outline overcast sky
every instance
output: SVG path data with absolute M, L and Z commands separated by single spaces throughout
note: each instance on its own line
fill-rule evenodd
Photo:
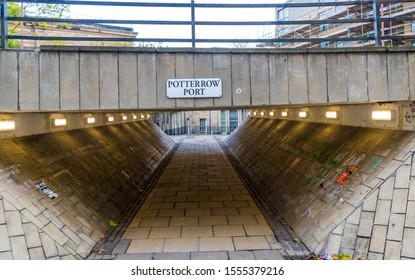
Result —
M 158 20 L 186 20 L 191 20 L 190 9 L 186 8 L 169 8 L 129 7 L 81 6 L 71 6 L 71 18 L 96 18 L 119 19 Z M 251 9 L 220 9 L 206 8 L 206 9 L 196 9 L 196 20 L 203 21 L 266 21 L 275 20 L 275 9 L 267 9 L 263 8 Z M 225 26 L 199 26 L 196 30 L 197 38 L 203 38 L 253 39 L 261 37 L 266 34 L 274 32 L 274 26 L 241 26 L 237 27 Z M 170 38 L 191 38 L 191 29 L 187 26 L 159 26 L 141 25 L 139 26 L 131 26 L 139 33 L 138 37 L 143 38 L 165 37 Z M 196 3 L 251 3 L 255 4 L 278 3 L 286 2 L 284 0 L 262 0 L 258 1 L 252 0 L 196 0 Z M 190 3 L 189 0 L 138 0 L 135 2 L 178 3 Z M 201 47 L 224 46 L 223 44 L 209 45 L 201 45 Z M 170 44 L 164 43 L 163 46 L 186 46 L 184 45 Z

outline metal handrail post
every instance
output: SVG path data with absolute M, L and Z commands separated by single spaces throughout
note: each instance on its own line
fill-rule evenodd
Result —
M 191 23 L 192 41 L 192 48 L 195 48 L 196 46 L 196 38 L 195 15 L 195 1 L 193 0 L 191 0 Z
M 375 46 L 378 47 L 382 46 L 382 34 L 380 16 L 380 0 L 373 0 L 373 4 L 374 22 L 374 32 L 375 42 Z
M 8 47 L 7 39 L 8 35 L 7 18 L 7 0 L 1 0 L 0 7 L 1 5 L 0 14 L 1 12 L 0 18 L 1 16 L 0 29 L 0 34 L 1 38 L 0 47 L 4 49 Z

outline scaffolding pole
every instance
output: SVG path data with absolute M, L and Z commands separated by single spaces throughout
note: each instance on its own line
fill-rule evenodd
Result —
M 380 0 L 374 0 L 373 2 L 374 22 L 374 30 L 375 42 L 375 46 L 379 47 L 382 46 L 382 31 L 380 17 Z

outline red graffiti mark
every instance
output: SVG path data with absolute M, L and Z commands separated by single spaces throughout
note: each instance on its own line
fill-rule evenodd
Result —
M 301 158 L 298 157 L 295 159 L 294 160 L 290 165 L 289 168 L 285 171 L 284 175 L 285 175 L 293 168 L 301 161 Z
M 344 184 L 349 178 L 351 175 L 357 171 L 357 167 L 353 166 L 349 166 L 345 172 L 335 181 L 340 184 Z

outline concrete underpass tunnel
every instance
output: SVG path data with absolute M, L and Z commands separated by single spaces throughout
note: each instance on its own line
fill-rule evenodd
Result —
M 174 127 L 174 133 L 153 123 L 151 112 L 67 114 L 16 114 L 3 121 L 14 122 L 15 128 L 1 131 L 0 150 L 0 259 L 283 259 L 306 258 L 311 254 L 344 253 L 356 258 L 387 259 L 415 259 L 415 195 L 412 170 L 414 134 L 401 119 L 407 104 L 365 104 L 346 107 L 272 108 L 237 111 L 240 127 L 224 133 L 221 129 L 222 112 L 218 113 L 218 134 L 207 128 L 212 123 L 208 117 L 198 116 L 198 133 L 192 134 L 189 126 L 178 136 L 180 126 Z M 43 132 L 21 135 L 20 128 L 27 127 L 35 118 L 44 120 Z M 370 111 L 390 111 L 391 119 L 374 120 Z M 326 111 L 337 112 L 337 118 L 326 118 Z M 170 113 L 168 123 L 176 122 Z M 72 120 L 77 120 L 83 124 L 73 125 Z M 66 123 L 60 127 L 55 119 Z M 93 124 L 91 118 L 96 118 L 98 125 Z M 227 118 L 226 129 L 232 126 Z M 234 114 L 227 110 L 226 117 Z M 201 120 L 205 119 L 206 131 Z

